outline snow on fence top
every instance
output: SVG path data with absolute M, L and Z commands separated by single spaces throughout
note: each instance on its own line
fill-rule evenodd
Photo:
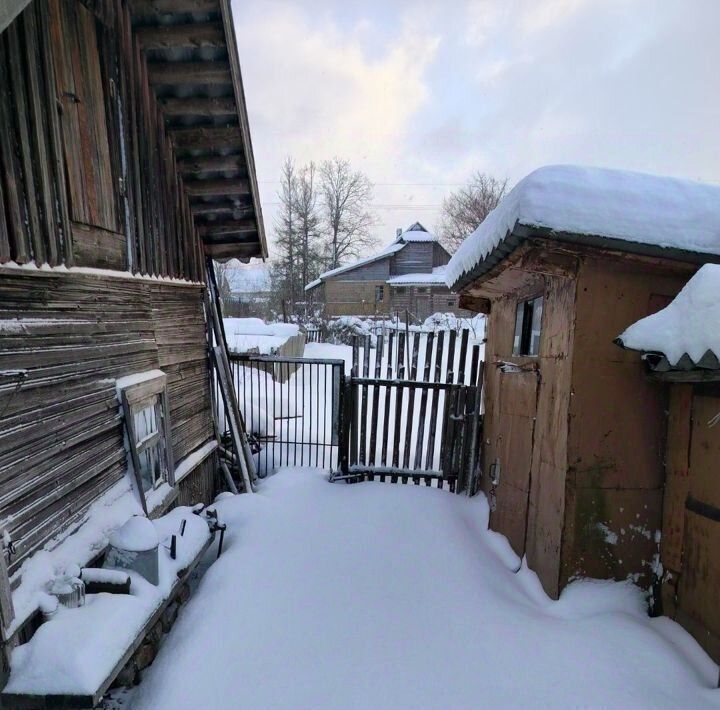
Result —
M 720 186 L 699 183 L 692 181 L 610 169 L 569 166 L 543 166 L 522 179 L 463 243 L 450 261 L 447 273 L 447 283 L 451 287 L 483 261 L 519 225 L 549 229 L 558 232 L 601 237 L 677 250 L 720 255 Z
M 669 305 L 660 311 L 642 319 L 625 330 L 615 341 L 623 347 L 639 351 L 662 353 L 673 367 L 686 353 L 695 364 L 709 351 L 717 357 L 720 356 L 720 265 L 706 263 L 692 278 Z

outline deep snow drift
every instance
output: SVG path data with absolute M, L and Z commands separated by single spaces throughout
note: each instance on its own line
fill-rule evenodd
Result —
M 217 506 L 229 529 L 223 555 L 206 574 L 135 695 L 133 708 L 149 708 L 375 709 L 439 708 L 633 708 L 720 707 L 720 691 L 713 689 L 718 669 L 681 628 L 667 619 L 647 619 L 639 592 L 627 584 L 579 582 L 571 585 L 558 603 L 543 594 L 533 572 L 513 572 L 520 564 L 503 537 L 486 531 L 487 507 L 484 498 L 468 499 L 430 488 L 376 483 L 329 484 L 318 470 L 287 470 L 265 481 L 258 494 L 224 499 Z

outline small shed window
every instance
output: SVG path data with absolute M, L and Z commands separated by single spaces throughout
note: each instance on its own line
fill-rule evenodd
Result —
M 396 294 L 405 294 L 406 292 L 406 288 L 404 287 L 397 287 L 396 290 Z
M 375 287 L 375 300 L 376 302 L 380 302 L 384 300 L 384 286 L 380 285 L 379 285 Z
M 539 352 L 542 319 L 543 297 L 537 297 L 532 299 L 521 301 L 517 306 L 513 351 L 514 355 L 538 356 Z
M 159 371 L 153 371 L 142 375 L 119 379 L 118 384 L 125 422 L 128 444 L 138 487 L 141 492 L 143 506 L 146 507 L 145 495 L 166 481 L 173 484 L 172 475 L 174 470 L 170 434 L 171 430 L 170 426 L 165 374 Z

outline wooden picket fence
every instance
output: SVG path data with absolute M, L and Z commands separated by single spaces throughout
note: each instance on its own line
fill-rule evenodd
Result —
M 456 492 L 475 492 L 482 422 L 482 385 L 483 365 L 480 345 L 470 345 L 470 331 L 406 332 L 391 331 L 378 335 L 374 347 L 370 336 L 354 339 L 352 372 L 346 380 L 343 396 L 343 446 L 340 451 L 340 470 L 333 475 L 333 480 L 376 480 L 421 484 L 444 487 Z

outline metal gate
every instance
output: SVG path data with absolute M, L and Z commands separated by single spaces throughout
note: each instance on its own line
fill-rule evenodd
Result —
M 341 360 L 238 354 L 231 353 L 229 357 L 233 383 L 252 449 L 256 455 L 258 474 L 261 478 L 283 466 L 309 466 L 335 470 L 338 465 L 341 440 L 341 396 L 345 362 Z M 218 414 L 222 430 L 227 428 L 223 411 Z
M 265 355 L 231 354 L 229 358 L 232 380 L 260 477 L 286 466 L 311 466 L 330 470 L 332 480 L 353 482 L 365 479 L 431 485 L 457 491 L 475 492 L 481 439 L 481 388 L 483 367 L 479 345 L 469 345 L 469 331 L 422 333 L 392 331 L 354 341 L 351 372 L 347 373 L 343 359 L 314 359 Z M 227 429 L 221 398 L 217 396 L 220 430 Z

